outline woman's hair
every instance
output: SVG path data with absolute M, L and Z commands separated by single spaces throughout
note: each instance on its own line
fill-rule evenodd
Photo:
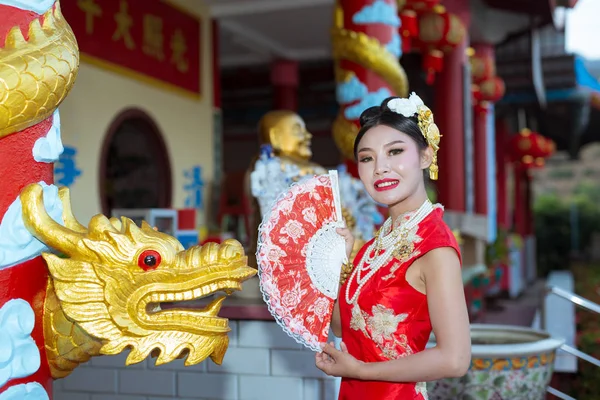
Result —
M 354 141 L 354 156 L 357 157 L 358 144 L 366 132 L 370 129 L 377 126 L 382 125 L 395 129 L 404 133 L 411 137 L 422 151 L 429 146 L 418 125 L 418 120 L 416 115 L 408 117 L 390 110 L 386 103 L 398 97 L 389 97 L 382 102 L 380 106 L 373 106 L 363 111 L 360 117 L 360 129 Z

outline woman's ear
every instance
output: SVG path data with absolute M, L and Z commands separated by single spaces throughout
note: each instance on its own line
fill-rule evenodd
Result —
M 427 147 L 426 149 L 421 152 L 421 169 L 425 169 L 429 168 L 432 163 L 433 159 L 433 150 L 431 147 Z

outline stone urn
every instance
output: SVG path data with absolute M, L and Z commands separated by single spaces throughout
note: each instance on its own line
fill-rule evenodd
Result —
M 523 327 L 501 325 L 471 324 L 472 358 L 471 366 L 467 374 L 461 378 L 445 379 L 431 382 L 427 385 L 429 400 L 541 400 L 546 399 L 546 390 L 553 374 L 556 351 L 565 341 L 561 339 L 553 338 L 546 332 Z M 427 347 L 435 345 L 435 339 L 433 335 Z

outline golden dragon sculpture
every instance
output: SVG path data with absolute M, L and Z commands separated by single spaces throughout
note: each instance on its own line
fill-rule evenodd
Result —
M 140 228 L 130 219 L 107 218 L 103 215 L 93 216 L 88 229 L 77 222 L 70 210 L 69 192 L 67 188 L 61 188 L 59 193 L 63 206 L 63 225 L 53 220 L 44 208 L 41 185 L 33 184 L 24 189 L 21 196 L 25 226 L 41 241 L 61 254 L 43 253 L 50 273 L 47 290 L 44 314 L 44 338 L 52 378 L 63 378 L 82 362 L 100 354 L 115 355 L 130 347 L 127 364 L 139 363 L 154 352 L 158 366 L 186 354 L 185 365 L 193 365 L 209 357 L 217 364 L 221 363 L 228 345 L 228 320 L 217 315 L 226 296 L 218 296 L 203 309 L 181 308 L 162 309 L 161 304 L 194 300 L 222 291 L 228 294 L 241 289 L 241 283 L 257 272 L 248 266 L 241 244 L 233 239 L 220 244 L 210 243 L 185 250 L 175 238 L 155 230 L 144 222 Z
M 221 363 L 228 346 L 228 320 L 218 316 L 223 300 L 257 271 L 247 266 L 247 258 L 239 242 L 230 239 L 219 245 L 212 243 L 185 250 L 178 240 L 143 223 L 139 228 L 130 218 L 110 219 L 102 215 L 94 216 L 87 227 L 77 222 L 72 213 L 68 189 L 53 186 L 53 163 L 58 159 L 36 159 L 34 144 L 56 128 L 57 108 L 72 88 L 78 71 L 79 57 L 76 39 L 61 12 L 59 2 L 50 0 L 0 0 L 0 182 L 2 186 L 0 193 L 0 398 L 21 398 L 36 391 L 34 398 L 46 398 L 52 394 L 51 380 L 68 376 L 77 366 L 95 356 L 116 354 L 129 350 L 126 364 L 138 363 L 149 357 L 156 357 L 156 364 L 167 363 L 177 358 L 185 358 L 185 365 L 196 364 L 210 357 L 216 363 Z

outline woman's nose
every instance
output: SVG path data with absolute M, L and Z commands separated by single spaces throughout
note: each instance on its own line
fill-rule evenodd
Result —
M 375 173 L 379 175 L 389 172 L 390 169 L 387 161 L 384 157 L 383 159 L 379 158 L 376 162 L 375 169 Z

